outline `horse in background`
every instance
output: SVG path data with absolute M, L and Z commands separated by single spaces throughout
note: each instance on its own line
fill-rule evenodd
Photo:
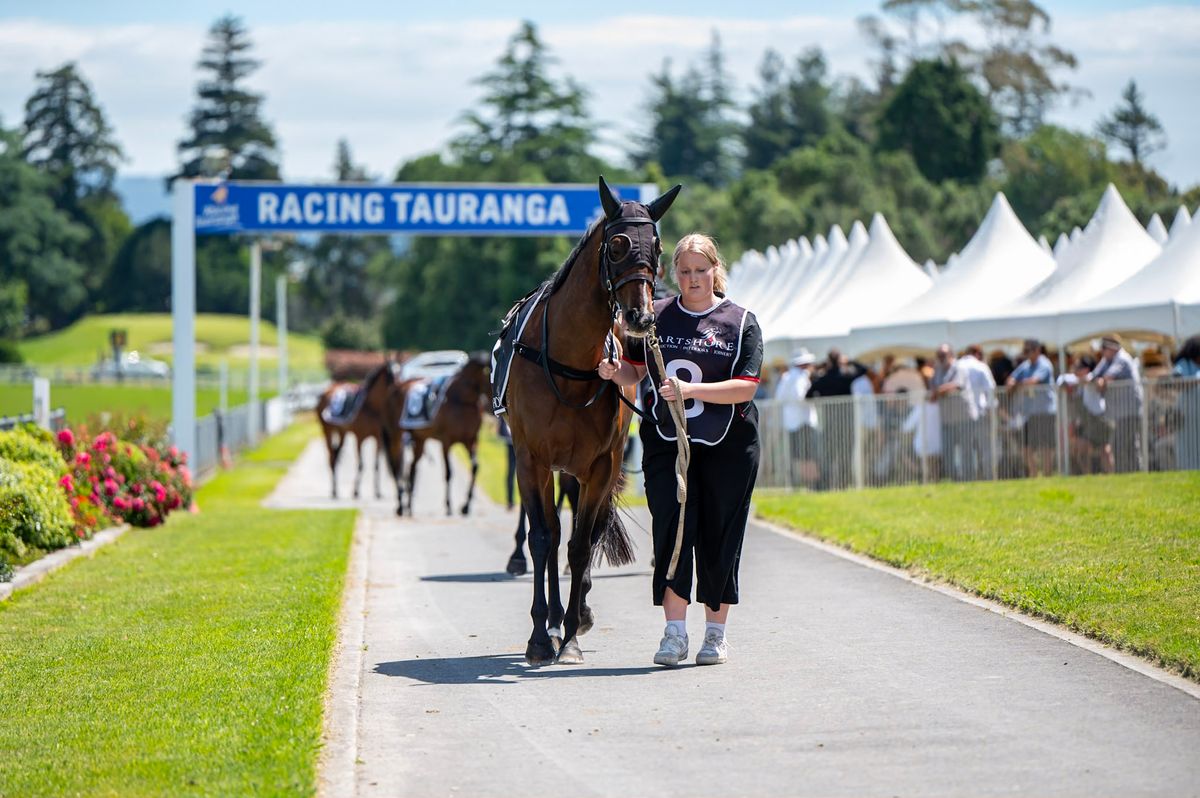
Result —
M 354 483 L 353 498 L 359 498 L 363 467 L 362 447 L 365 440 L 374 439 L 376 445 L 374 462 L 375 498 L 382 499 L 379 463 L 380 456 L 390 450 L 390 435 L 386 424 L 388 416 L 387 409 L 390 392 L 395 383 L 393 364 L 389 361 L 374 368 L 360 384 L 341 382 L 330 385 L 317 400 L 316 412 L 327 448 L 332 482 L 332 498 L 337 499 L 336 469 L 340 453 L 348 435 L 354 434 L 357 453 L 357 469 Z
M 404 472 L 405 438 L 412 443 L 412 459 L 407 471 L 408 514 L 412 516 L 416 471 L 428 440 L 436 440 L 441 444 L 444 464 L 446 515 L 453 515 L 451 499 L 451 448 L 459 443 L 467 450 L 471 465 L 471 478 L 466 499 L 461 508 L 461 515 L 468 515 L 473 498 L 478 469 L 477 446 L 485 406 L 490 400 L 490 361 L 487 355 L 478 353 L 471 356 L 458 372 L 449 377 L 436 400 L 436 404 L 431 416 L 417 424 L 410 423 L 406 411 L 412 392 L 430 384 L 428 380 L 411 380 L 394 384 L 388 396 L 389 463 L 399 479 Z M 404 495 L 401 491 L 397 515 L 405 515 Z

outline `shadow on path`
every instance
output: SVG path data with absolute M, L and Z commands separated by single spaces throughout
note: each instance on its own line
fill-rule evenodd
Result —
M 442 574 L 421 576 L 420 581 L 427 582 L 450 583 L 477 583 L 515 581 L 521 577 L 514 577 L 504 572 L 478 572 L 476 573 Z M 592 580 L 625 578 L 630 577 L 647 577 L 652 576 L 652 571 L 633 571 L 627 572 L 592 574 Z M 526 580 L 528 582 L 529 575 L 525 574 Z
M 513 654 L 403 660 L 380 663 L 373 669 L 376 674 L 410 679 L 428 684 L 514 684 L 518 679 L 547 678 L 609 677 L 647 674 L 669 670 L 658 666 L 589 668 L 585 666 L 560 666 L 556 665 L 534 668 L 526 665 L 522 656 Z

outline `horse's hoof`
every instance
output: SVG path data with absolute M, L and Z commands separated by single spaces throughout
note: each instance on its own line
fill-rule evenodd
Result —
M 527 665 L 535 667 L 550 664 L 555 661 L 555 652 L 549 640 L 544 643 L 536 643 L 532 641 L 528 642 L 525 658 Z
M 562 646 L 558 653 L 556 661 L 559 664 L 565 664 L 572 665 L 583 664 L 584 660 L 582 652 L 575 638 L 573 638 Z
M 513 556 L 508 562 L 506 569 L 507 573 L 512 576 L 520 576 L 527 573 L 527 560 L 523 557 L 517 557 Z
M 594 614 L 589 607 L 584 607 L 581 612 L 580 622 L 577 632 L 578 635 L 586 634 L 594 626 Z
M 404 508 L 399 506 L 396 510 L 396 514 L 399 518 L 404 516 Z
M 470 512 L 470 508 L 469 505 L 464 505 L 461 509 L 461 514 L 464 516 L 468 516 Z
M 550 640 L 551 646 L 554 651 L 556 656 L 561 652 L 562 646 L 562 639 L 560 635 L 550 634 Z

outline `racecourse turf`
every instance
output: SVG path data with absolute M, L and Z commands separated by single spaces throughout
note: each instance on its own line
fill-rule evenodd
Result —
M 94 795 L 313 795 L 323 701 L 355 512 L 265 511 L 259 504 L 317 429 L 310 420 L 280 433 L 198 491 L 199 514 L 178 512 L 162 528 L 133 530 L 89 559 L 81 559 L 0 605 L 0 796 Z
M 762 518 L 783 524 L 937 581 L 942 581 L 1066 626 L 1200 680 L 1200 482 L 1200 472 L 1175 472 L 902 487 L 822 494 L 759 491 L 754 508 Z

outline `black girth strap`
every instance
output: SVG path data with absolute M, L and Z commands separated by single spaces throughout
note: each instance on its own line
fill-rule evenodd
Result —
M 547 359 L 550 372 L 555 375 L 571 380 L 582 381 L 588 381 L 598 379 L 599 377 L 596 369 L 582 370 L 571 367 L 552 359 Z M 543 366 L 543 353 L 538 350 L 517 341 L 514 345 L 515 353 L 538 366 Z

